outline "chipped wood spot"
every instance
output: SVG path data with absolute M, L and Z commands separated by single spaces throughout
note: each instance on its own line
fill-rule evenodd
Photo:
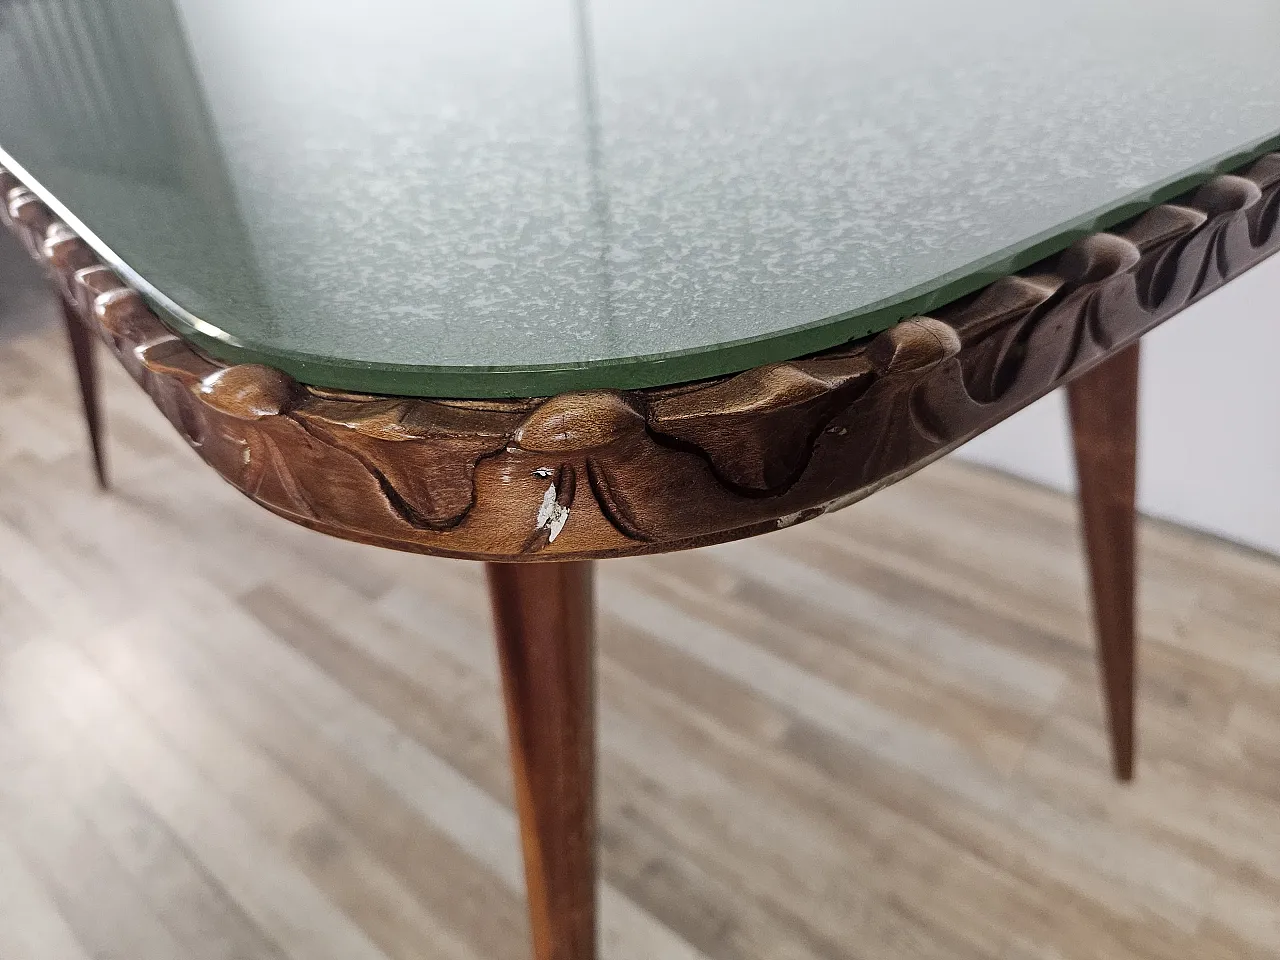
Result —
M 548 542 L 554 542 L 568 520 L 570 511 L 568 507 L 558 503 L 556 486 L 552 484 L 544 494 L 536 520 L 535 530 L 541 530 L 546 529 L 549 533 Z

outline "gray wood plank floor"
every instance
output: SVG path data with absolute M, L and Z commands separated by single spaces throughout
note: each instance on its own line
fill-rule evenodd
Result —
M 611 960 L 965 960 L 1205 960 L 1280 957 L 1280 564 L 1164 525 L 1143 526 L 1141 752 L 1138 783 L 1125 789 L 1110 782 L 1071 500 L 946 461 L 848 511 L 762 539 L 688 554 L 604 563 L 599 570 L 604 955 Z M 527 956 L 521 874 L 498 690 L 480 567 L 343 544 L 286 524 L 244 500 L 203 467 L 112 362 L 104 360 L 113 494 L 95 493 L 65 344 L 30 276 L 5 263 L 0 318 L 0 960 L 513 960 Z

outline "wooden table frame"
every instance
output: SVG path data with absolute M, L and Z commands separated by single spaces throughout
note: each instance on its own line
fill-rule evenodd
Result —
M 587 960 L 596 956 L 592 559 L 684 549 L 764 533 L 846 506 L 922 467 L 1062 384 L 1068 387 L 1103 677 L 1117 777 L 1133 776 L 1134 556 L 1138 346 L 1139 337 L 1280 248 L 1280 153 L 1272 153 L 1107 232 L 1084 235 L 1063 252 L 925 317 L 912 317 L 871 338 L 800 359 L 687 385 L 631 391 L 590 391 L 524 400 L 441 400 L 361 395 L 307 386 L 272 368 L 215 362 L 168 330 L 134 292 L 18 178 L 0 170 L 5 220 L 50 271 L 64 304 L 100 479 L 105 482 L 94 370 L 86 330 L 98 334 L 199 455 L 245 495 L 285 518 L 334 536 L 397 549 L 487 561 L 504 682 L 536 960 Z

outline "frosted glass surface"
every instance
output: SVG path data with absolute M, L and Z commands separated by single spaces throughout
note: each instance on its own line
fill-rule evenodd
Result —
M 170 325 L 222 359 L 272 362 L 311 384 L 436 396 L 535 395 L 573 388 L 667 384 L 803 354 L 888 326 L 1063 246 L 1083 228 L 1111 223 L 1274 140 L 1280 129 L 1280 4 L 1258 0 L 1114 0 L 1074 3 L 1015 0 L 454 0 L 11 0 L 0 6 L 0 157 L 61 207 L 143 288 Z

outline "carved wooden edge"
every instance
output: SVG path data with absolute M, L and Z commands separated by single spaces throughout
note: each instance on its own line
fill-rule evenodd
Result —
M 1280 153 L 1272 153 L 1107 232 L 1085 236 L 1063 252 L 926 317 L 914 317 L 868 339 L 801 359 L 683 386 L 621 392 L 596 390 L 531 400 L 457 401 L 352 394 L 305 386 L 271 367 L 215 363 L 167 329 L 142 299 L 13 175 L 0 170 L 5 218 L 80 313 L 200 456 L 241 492 L 283 517 L 334 536 L 405 550 L 484 560 L 578 559 L 650 553 L 716 543 L 790 525 L 854 502 L 937 458 L 1113 353 L 1280 248 Z

